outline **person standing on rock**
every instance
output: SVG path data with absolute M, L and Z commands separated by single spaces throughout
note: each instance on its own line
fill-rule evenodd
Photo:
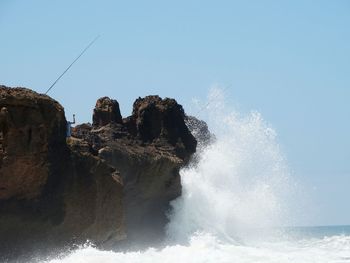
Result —
M 6 107 L 2 107 L 0 111 L 0 152 L 4 153 L 5 150 L 7 145 L 6 144 L 6 137 L 8 129 L 8 111 Z
M 71 132 L 72 128 L 71 125 L 74 124 L 75 124 L 75 114 L 73 114 L 73 122 L 67 121 L 67 137 L 71 137 Z
M 2 107 L 0 111 L 0 132 L 5 133 L 7 132 L 7 127 L 8 115 L 8 111 L 6 107 Z

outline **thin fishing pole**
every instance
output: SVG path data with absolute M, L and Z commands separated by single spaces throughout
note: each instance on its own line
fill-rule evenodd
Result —
M 65 70 L 53 83 L 45 93 L 46 95 L 54 86 L 63 76 L 72 66 L 90 47 L 91 46 L 93 45 L 96 40 L 101 36 L 99 35 L 95 37 L 94 40 L 89 43 L 86 47 L 79 55 Z

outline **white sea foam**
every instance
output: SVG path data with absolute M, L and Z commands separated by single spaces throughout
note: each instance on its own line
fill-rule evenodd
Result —
M 316 240 L 303 240 L 299 242 L 283 242 L 263 243 L 258 246 L 249 246 L 224 243 L 210 235 L 195 235 L 190 238 L 190 243 L 187 245 L 176 245 L 168 246 L 161 250 L 151 249 L 141 252 L 118 253 L 107 251 L 100 251 L 92 247 L 80 249 L 63 259 L 58 259 L 50 261 L 52 263 L 94 263 L 98 262 L 109 263 L 121 262 L 134 263 L 138 263 L 142 262 L 147 263 L 165 263 L 163 262 L 173 263 L 183 262 L 190 263 L 215 262 L 230 263 L 232 262 L 247 263 L 259 262 L 266 263 L 333 263 L 350 262 L 350 236 L 337 236 Z
M 279 231 L 271 231 L 277 226 L 289 225 L 294 223 L 295 210 L 291 209 L 299 196 L 296 185 L 290 178 L 287 165 L 276 141 L 276 133 L 262 118 L 257 111 L 243 116 L 233 111 L 228 111 L 223 101 L 224 97 L 220 90 L 213 89 L 209 97 L 209 126 L 216 136 L 216 140 L 209 146 L 199 152 L 197 162 L 181 171 L 183 195 L 172 203 L 173 210 L 169 213 L 170 222 L 167 227 L 167 245 L 160 249 L 152 248 L 145 251 L 121 253 L 99 250 L 90 246 L 79 249 L 62 259 L 53 259 L 50 263 L 129 262 L 163 262 L 274 262 L 278 263 L 289 262 L 297 263 L 306 262 L 350 262 L 350 236 L 342 235 L 320 238 L 293 238 Z

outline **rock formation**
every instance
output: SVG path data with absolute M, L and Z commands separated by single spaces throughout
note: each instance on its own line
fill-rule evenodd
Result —
M 107 97 L 104 97 L 97 100 L 95 110 L 94 108 L 93 121 L 93 125 L 96 126 L 103 126 L 109 123 L 113 122 L 118 123 L 122 123 L 122 116 L 121 116 L 118 102 L 116 100 L 112 100 Z
M 189 131 L 184 121 L 185 115 L 182 106 L 172 99 L 162 99 L 158 96 L 149 96 L 135 100 L 133 107 L 132 115 L 126 118 L 121 122 L 112 121 L 104 125 L 96 125 L 98 123 L 105 123 L 100 119 L 101 106 L 113 101 L 106 97 L 99 99 L 94 110 L 93 118 L 95 125 L 92 126 L 85 124 L 77 126 L 73 132 L 74 136 L 88 142 L 90 151 L 98 156 L 119 171 L 124 183 L 124 206 L 127 234 L 129 243 L 148 243 L 158 241 L 163 235 L 164 227 L 167 222 L 166 213 L 169 207 L 169 202 L 181 194 L 181 186 L 179 172 L 180 168 L 189 162 L 190 156 L 196 151 L 196 140 Z M 119 108 L 109 106 L 109 116 L 113 116 L 115 110 L 119 113 Z
M 162 99 L 156 95 L 135 100 L 132 116 L 122 119 L 117 101 L 104 97 L 97 101 L 93 116 L 93 124 L 84 124 L 76 126 L 73 130 L 73 137 L 66 139 L 66 121 L 63 108 L 60 104 L 49 97 L 23 88 L 9 88 L 0 85 L 0 241 L 2 245 L 0 255 L 7 257 L 24 253 L 50 251 L 89 240 L 102 248 L 116 248 L 126 242 L 130 245 L 154 242 L 161 240 L 167 219 L 166 214 L 170 201 L 182 194 L 179 172 L 180 168 L 187 164 L 195 150 L 197 142 L 186 126 L 183 108 L 174 99 Z
M 93 240 L 97 245 L 120 240 L 125 238 L 123 221 L 122 198 L 122 184 L 118 172 L 102 160 L 89 153 L 79 150 L 84 143 L 74 139 L 70 140 L 75 147 L 70 147 L 66 143 L 66 122 L 63 108 L 55 101 L 48 97 L 23 88 L 9 88 L 0 86 L 0 107 L 1 111 L 0 124 L 0 241 L 0 255 L 5 258 L 9 258 L 26 253 L 50 251 L 74 243 L 84 242 L 88 239 Z
M 45 185 L 56 176 L 55 172 L 58 168 L 62 153 L 65 149 L 65 135 L 66 126 L 63 108 L 56 102 L 45 96 L 39 96 L 28 90 L 24 89 L 12 89 L 4 87 L 0 87 L 0 95 L 1 121 L 0 128 L 0 153 L 2 157 L 0 160 L 1 164 L 0 169 L 1 174 L 0 179 L 0 200 L 15 198 L 27 200 L 37 198 L 42 192 Z M 57 162 L 52 162 L 52 160 L 57 160 Z

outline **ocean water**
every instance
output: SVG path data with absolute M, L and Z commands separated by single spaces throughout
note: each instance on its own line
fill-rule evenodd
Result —
M 278 239 L 262 241 L 250 244 L 242 244 L 223 241 L 219 238 L 209 234 L 201 233 L 196 234 L 190 237 L 187 244 L 172 244 L 160 249 L 154 248 L 150 248 L 144 251 L 118 253 L 110 251 L 101 251 L 93 247 L 88 245 L 72 252 L 67 256 L 47 261 L 53 263 L 85 263 L 103 262 L 107 263 L 124 262 L 136 263 L 141 262 L 149 263 L 172 262 L 187 262 L 191 263 L 214 262 L 221 262 L 254 263 L 258 262 L 293 263 L 321 263 L 326 262 L 343 263 L 350 262 L 350 226 L 326 226 L 328 227 L 304 228 L 303 231 L 316 233 L 316 237 L 311 237 L 308 232 L 307 237 Z
M 308 217 L 308 209 L 305 203 L 307 189 L 303 189 L 300 182 L 296 182 L 290 174 L 288 164 L 279 146 L 276 132 L 266 123 L 257 111 L 242 115 L 226 105 L 222 91 L 214 88 L 209 95 L 209 101 L 206 105 L 210 108 L 207 117 L 211 131 L 215 134 L 216 138 L 210 145 L 199 149 L 196 162 L 181 170 L 181 177 L 183 188 L 183 195 L 172 202 L 167 229 L 167 237 L 162 247 L 151 248 L 141 251 L 122 252 L 102 251 L 89 244 L 56 258 L 49 259 L 45 262 L 55 263 L 136 262 L 189 262 L 226 262 L 249 263 L 256 262 L 297 263 L 350 262 L 350 226 L 298 227 L 289 227 Z

